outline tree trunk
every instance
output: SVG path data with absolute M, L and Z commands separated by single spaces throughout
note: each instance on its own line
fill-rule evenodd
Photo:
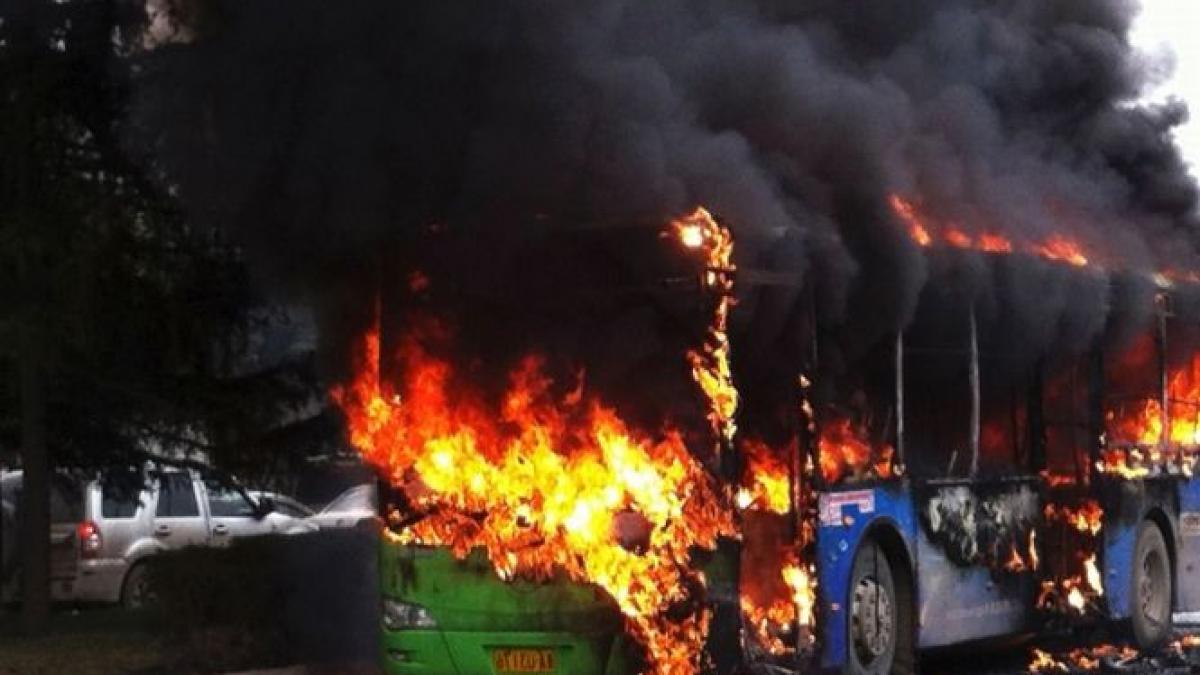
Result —
M 41 347 L 34 332 L 27 327 L 23 332 L 19 368 L 21 407 L 21 441 L 23 480 L 20 511 L 22 515 L 20 543 L 22 564 L 21 593 L 21 618 L 23 630 L 28 634 L 40 633 L 45 629 L 49 615 L 50 533 L 50 471 L 46 441 L 46 406 Z
M 12 154 L 6 167 L 9 173 L 4 191 L 12 196 L 20 244 L 25 245 L 18 266 L 18 281 L 25 305 L 19 319 L 17 351 L 21 413 L 21 441 L 23 488 L 19 508 L 21 526 L 18 542 L 21 563 L 22 627 L 28 634 L 44 631 L 49 615 L 50 532 L 49 491 L 50 473 L 46 442 L 45 349 L 41 317 L 43 310 L 44 275 L 37 224 L 38 210 L 35 150 L 37 103 L 35 99 L 37 39 L 36 21 L 37 9 L 45 0 L 21 0 L 12 6 L 10 51 L 15 77 L 14 97 L 10 102 L 14 107 L 10 141 Z

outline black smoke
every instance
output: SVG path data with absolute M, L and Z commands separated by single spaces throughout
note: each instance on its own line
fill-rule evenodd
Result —
M 754 354 L 773 359 L 793 350 L 804 281 L 825 322 L 845 336 L 846 350 L 871 343 L 910 320 L 926 283 L 955 283 L 979 297 L 982 314 L 1011 314 L 1015 333 L 1038 351 L 1059 340 L 1082 345 L 1127 316 L 1143 320 L 1154 288 L 1112 277 L 1198 268 L 1197 188 L 1169 134 L 1188 114 L 1181 102 L 1144 106 L 1136 100 L 1164 69 L 1130 46 L 1129 31 L 1138 9 L 1134 0 L 926 0 L 898 3 L 851 0 L 611 0 L 454 2 L 414 0 L 195 0 L 183 16 L 203 18 L 188 41 L 161 45 L 141 57 L 140 104 L 129 131 L 194 213 L 232 229 L 269 277 L 321 306 L 328 354 L 345 355 L 344 338 L 359 330 L 381 285 L 399 284 L 405 270 L 427 264 L 430 238 L 460 247 L 432 281 L 488 306 L 536 307 L 543 329 L 586 336 L 548 339 L 555 346 L 586 344 L 635 371 L 663 340 L 659 325 L 688 317 L 688 310 L 655 318 L 642 315 L 661 295 L 632 288 L 659 253 L 619 243 L 577 245 L 597 233 L 662 222 L 704 203 L 735 231 L 741 268 L 777 272 L 784 285 L 743 284 L 735 320 Z M 893 192 L 921 201 L 931 218 L 1034 243 L 1058 232 L 1080 241 L 1101 269 L 1077 276 L 1061 265 L 1030 259 L 995 264 L 981 254 L 930 255 L 915 246 L 887 203 Z M 572 284 L 592 291 L 607 284 L 625 288 L 622 300 L 562 301 Z M 559 259 L 543 273 L 531 251 Z M 544 242 L 571 240 L 557 255 Z

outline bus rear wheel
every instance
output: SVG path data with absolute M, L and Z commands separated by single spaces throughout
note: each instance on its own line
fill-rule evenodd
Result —
M 911 638 L 909 626 L 910 607 L 905 606 L 910 594 L 898 592 L 898 580 L 886 553 L 875 541 L 868 541 L 861 546 L 855 557 L 852 573 L 848 607 L 849 615 L 848 655 L 846 672 L 850 675 L 889 675 L 911 670 L 903 665 L 911 663 Z
M 1131 623 L 1136 644 L 1143 649 L 1152 649 L 1160 647 L 1169 639 L 1172 629 L 1172 601 L 1173 589 L 1170 561 L 1166 544 L 1161 531 L 1154 522 L 1147 520 L 1142 522 L 1138 530 L 1134 551 L 1133 567 L 1131 577 Z

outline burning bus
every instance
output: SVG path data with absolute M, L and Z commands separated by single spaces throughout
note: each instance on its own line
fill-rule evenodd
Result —
M 903 327 L 864 338 L 825 313 L 812 282 L 735 268 L 729 231 L 702 209 L 654 231 L 635 229 L 655 264 L 617 265 L 627 277 L 617 281 L 598 241 L 569 243 L 606 261 L 590 269 L 538 269 L 555 278 L 555 307 L 522 292 L 516 341 L 538 342 L 529 311 L 543 314 L 542 331 L 638 301 L 654 305 L 650 321 L 688 328 L 631 358 L 615 335 L 639 330 L 637 321 L 599 327 L 589 346 L 550 342 L 519 358 L 469 330 L 475 322 L 512 321 L 512 307 L 477 287 L 471 314 L 448 319 L 429 300 L 444 279 L 436 255 L 423 252 L 421 271 L 406 270 L 395 299 L 381 295 L 378 325 L 363 338 L 356 377 L 336 391 L 353 443 L 380 470 L 385 531 L 380 552 L 382 659 L 388 672 L 724 673 L 767 663 L 779 672 L 831 667 L 852 673 L 913 672 L 920 650 L 1036 632 L 1048 621 L 1075 617 L 1123 624 L 1142 648 L 1160 647 L 1172 634 L 1172 612 L 1200 610 L 1200 592 L 1182 581 L 1200 561 L 1200 488 L 1192 478 L 1200 435 L 1200 324 L 1187 288 L 1165 277 L 1099 270 L 1064 241 L 1014 254 L 1014 245 L 981 239 L 970 257 L 956 238 L 941 246 L 913 209 L 892 204 L 930 258 L 931 276 Z M 1029 283 L 1033 280 L 1142 307 L 1140 321 L 1097 327 L 1040 326 L 1010 305 L 1005 285 Z M 734 284 L 786 290 L 794 306 L 781 344 L 754 345 L 753 332 L 733 328 Z M 591 371 L 574 359 L 591 349 L 620 353 L 625 375 Z M 556 357 L 555 346 L 572 355 L 573 370 Z
M 358 364 L 335 391 L 352 443 L 380 473 L 387 533 L 381 545 L 382 657 L 390 672 L 730 672 L 744 662 L 797 670 L 808 664 L 871 673 L 911 670 L 921 649 L 1038 629 L 1044 619 L 1102 618 L 1128 625 L 1141 644 L 1156 645 L 1169 631 L 1171 610 L 1194 610 L 1197 509 L 1192 484 L 1193 338 L 1198 190 L 1169 133 L 1185 118 L 1180 104 L 1136 104 L 1160 70 L 1129 39 L 1137 5 L 1129 0 L 887 3 L 502 2 L 467 10 L 459 3 L 293 2 L 284 22 L 275 3 L 223 1 L 211 12 L 158 12 L 157 22 L 191 20 L 140 66 L 137 129 L 189 213 L 227 228 L 267 276 L 313 305 L 328 371 L 340 371 L 355 350 Z M 705 213 L 684 214 L 703 202 L 725 214 L 736 241 Z

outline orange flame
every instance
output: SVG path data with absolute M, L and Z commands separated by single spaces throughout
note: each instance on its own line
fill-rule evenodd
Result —
M 741 603 L 746 625 L 750 628 L 758 642 L 771 654 L 781 655 L 793 652 L 793 646 L 785 643 L 779 636 L 787 628 L 794 625 L 811 628 L 815 622 L 816 576 L 813 564 L 803 564 L 792 554 L 779 572 L 791 596 L 778 598 L 765 606 L 756 606 L 749 597 L 743 597 Z
M 954 227 L 949 227 L 944 231 L 943 236 L 947 244 L 956 248 L 969 249 L 974 248 L 974 242 L 971 237 L 961 230 Z
M 1138 656 L 1138 652 L 1133 647 L 1105 644 L 1087 648 L 1075 648 L 1057 658 L 1048 652 L 1033 648 L 1029 671 L 1033 673 L 1064 673 L 1094 671 L 1100 670 L 1101 659 L 1107 658 L 1115 661 L 1128 660 Z
M 1002 566 L 1005 571 L 1012 573 L 1018 573 L 1030 570 L 1037 570 L 1040 564 L 1040 559 L 1037 549 L 1036 530 L 1029 530 L 1026 548 L 1022 550 L 1015 541 L 1010 544 L 1009 556 Z
M 978 248 L 984 252 L 997 253 L 1011 253 L 1013 250 L 1013 244 L 1006 238 L 999 235 L 987 233 L 980 235 Z
M 1067 610 L 1082 614 L 1087 611 L 1090 601 L 1104 595 L 1103 580 L 1097 564 L 1097 555 L 1093 550 L 1103 525 L 1103 510 L 1097 501 L 1088 499 L 1083 501 L 1078 507 L 1050 504 L 1045 505 L 1043 513 L 1046 523 L 1062 523 L 1085 536 L 1083 551 L 1076 553 L 1076 561 L 1080 563 L 1079 573 L 1061 578 L 1044 580 L 1036 605 L 1044 609 Z
M 1053 235 L 1035 249 L 1040 255 L 1050 260 L 1061 261 L 1079 267 L 1087 266 L 1089 261 L 1079 244 L 1061 235 Z
M 934 225 L 921 213 L 921 209 L 915 202 L 894 194 L 889 197 L 892 211 L 907 227 L 911 239 L 922 248 L 932 247 L 935 242 L 934 231 L 938 232 L 936 238 L 949 247 L 993 253 L 1012 253 L 1015 249 L 1013 242 L 1002 235 L 986 232 L 974 237 L 955 225 Z M 1080 244 L 1060 234 L 1054 234 L 1043 242 L 1029 242 L 1021 249 L 1026 253 L 1054 261 L 1081 267 L 1089 265 L 1089 260 Z
M 744 510 L 752 508 L 779 514 L 789 513 L 791 503 L 789 471 L 785 462 L 770 448 L 759 439 L 747 439 L 742 441 L 742 449 L 745 454 L 746 466 L 744 485 L 738 492 L 738 507 Z
M 754 639 L 754 643 L 773 655 L 780 656 L 795 653 L 798 641 L 785 642 L 782 636 L 794 628 L 801 629 L 812 640 L 816 597 L 815 564 L 802 561 L 798 552 L 806 552 L 816 536 L 811 522 L 805 521 L 799 524 L 799 542 L 785 534 L 786 546 L 782 555 L 755 556 L 751 581 L 740 601 L 745 623 Z M 788 464 L 781 458 L 794 456 L 798 451 L 797 440 L 793 439 L 787 447 L 774 450 L 758 439 L 749 439 L 742 442 L 746 465 L 742 488 L 738 494 L 739 506 L 746 510 L 785 516 L 792 512 L 791 484 Z M 762 542 L 751 536 L 758 529 L 748 529 L 744 539 L 745 551 L 767 544 L 767 551 L 771 548 L 770 542 Z M 769 573 L 767 569 L 777 569 L 781 583 L 760 584 L 752 580 Z M 789 532 L 786 520 L 776 518 L 773 523 Z
M 793 593 L 792 598 L 797 610 L 799 624 L 805 626 L 813 626 L 815 622 L 814 608 L 816 593 L 816 575 L 812 565 L 801 565 L 798 561 L 785 567 L 782 572 L 783 579 Z
M 894 213 L 906 223 L 910 236 L 915 243 L 922 247 L 928 247 L 932 245 L 933 239 L 917 211 L 915 204 L 904 199 L 898 195 L 892 195 L 889 199 Z
M 1116 449 L 1108 449 L 1101 452 L 1101 458 L 1097 463 L 1097 471 L 1104 474 L 1115 475 L 1127 480 L 1138 479 L 1149 475 L 1150 470 L 1144 463 L 1145 454 L 1135 448 L 1130 450 Z
M 1052 504 L 1047 504 L 1044 510 L 1044 515 L 1047 521 L 1057 520 L 1069 524 L 1081 533 L 1089 534 L 1094 537 L 1098 535 L 1102 527 L 1103 517 L 1103 510 L 1096 500 L 1087 499 L 1077 508 Z
M 730 349 L 727 330 L 729 313 L 734 303 L 733 290 L 733 277 L 736 267 L 733 262 L 733 239 L 730 231 L 716 221 L 706 209 L 699 207 L 692 213 L 671 223 L 671 227 L 684 248 L 701 252 L 704 256 L 705 271 L 702 277 L 704 286 L 717 297 L 703 350 L 691 350 L 687 354 L 694 378 L 709 402 L 708 418 L 715 434 L 730 444 L 736 434 L 735 416 L 739 399 L 730 368 Z
M 668 608 L 686 599 L 686 588 L 704 584 L 702 575 L 688 567 L 689 547 L 714 548 L 717 537 L 733 533 L 732 515 L 722 506 L 712 480 L 688 451 L 677 431 L 666 431 L 656 439 L 629 429 L 612 408 L 576 392 L 559 399 L 539 357 L 526 358 L 511 372 L 509 387 L 494 405 L 474 388 L 460 386 L 451 364 L 427 353 L 421 335 L 404 336 L 397 357 L 405 376 L 395 389 L 380 378 L 378 331 L 365 335 L 356 377 L 332 394 L 346 416 L 351 440 L 364 457 L 404 490 L 421 518 L 394 536 L 407 543 L 447 546 L 460 558 L 477 547 L 485 550 L 499 577 L 544 579 L 560 568 L 577 580 L 593 583 L 609 593 L 625 616 L 632 635 L 643 645 L 654 673 L 696 673 L 708 618 L 704 611 L 668 619 Z M 633 513 L 646 524 L 648 540 L 636 551 L 621 545 L 620 516 Z
M 1196 353 L 1189 361 L 1173 366 L 1168 373 L 1167 384 L 1170 417 L 1167 441 L 1178 446 L 1193 447 L 1200 446 L 1200 391 L 1200 353 Z M 1138 404 L 1107 412 L 1106 419 L 1110 436 L 1124 443 L 1147 446 L 1158 445 L 1163 439 L 1163 410 L 1161 401 L 1155 397 L 1148 397 Z
M 1035 673 L 1042 673 L 1059 672 L 1066 673 L 1070 671 L 1067 665 L 1059 662 L 1049 653 L 1040 649 L 1034 648 L 1032 660 L 1029 665 L 1029 671 Z
M 872 476 L 880 478 L 890 478 L 893 474 L 892 460 L 895 450 L 889 445 L 884 445 L 876 451 L 858 430 L 854 429 L 848 417 L 827 421 L 821 428 L 819 443 L 820 467 L 824 479 L 829 483 L 835 483 L 847 477 L 864 478 Z

